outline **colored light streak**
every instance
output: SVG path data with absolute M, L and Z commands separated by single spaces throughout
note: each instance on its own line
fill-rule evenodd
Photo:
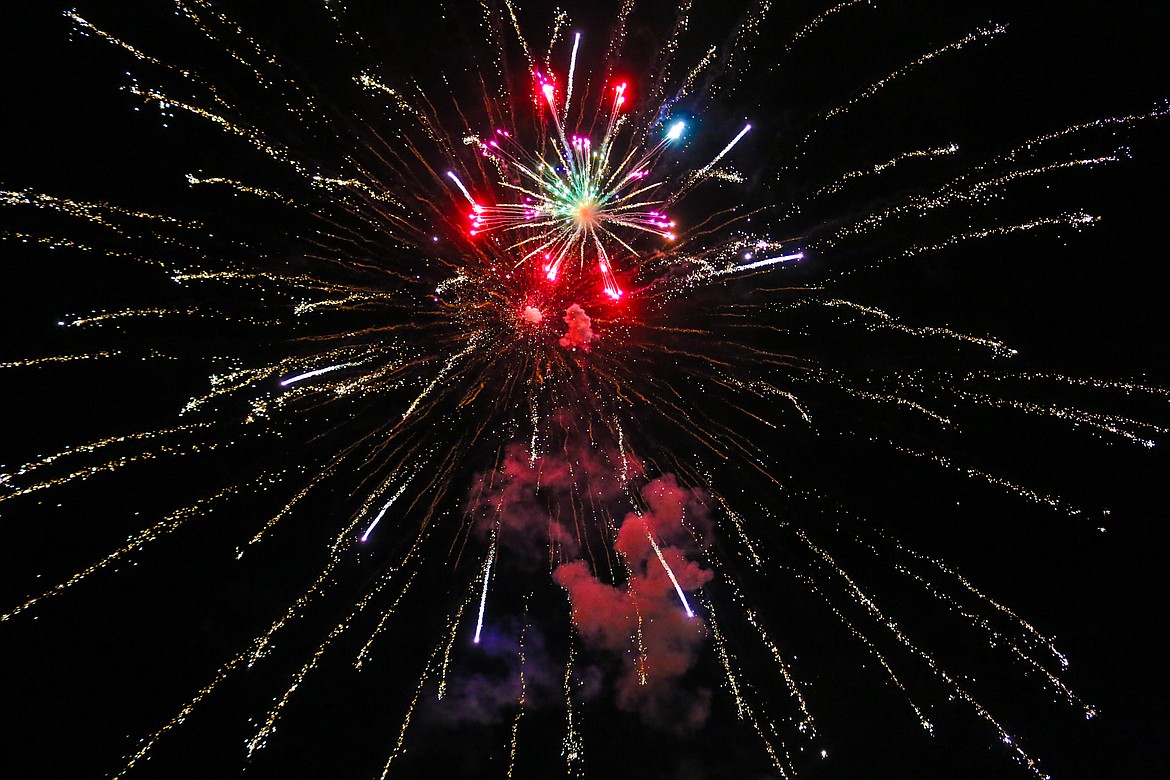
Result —
M 646 535 L 648 540 L 672 584 L 688 618 L 694 618 L 694 613 L 673 571 L 666 560 L 659 546 L 647 528 Z
M 749 262 L 749 263 L 737 266 L 732 270 L 735 272 L 747 271 L 770 266 L 783 263 L 801 260 L 806 255 L 802 252 L 799 252 L 791 254 Z
M 403 484 L 399 489 L 382 507 L 377 515 L 367 528 L 360 538 L 363 543 L 366 542 L 374 530 L 381 521 L 395 501 L 402 495 L 406 488 L 406 484 Z
M 482 589 L 480 597 L 478 614 L 473 643 L 478 644 L 480 643 L 481 636 L 484 620 L 488 590 L 492 568 L 496 552 L 496 542 L 494 536 L 493 538 L 484 569 Z
M 302 381 L 326 374 L 346 368 L 354 367 L 359 364 L 353 363 L 344 363 L 309 371 L 289 377 L 280 381 L 281 387 L 287 387 L 298 383 Z

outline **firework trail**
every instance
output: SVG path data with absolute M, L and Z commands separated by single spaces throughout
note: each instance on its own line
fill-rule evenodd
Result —
M 877 68 L 796 125 L 782 129 L 761 105 L 739 114 L 764 49 L 789 64 L 838 26 L 884 11 L 856 1 L 822 5 L 800 18 L 760 1 L 729 15 L 689 2 L 668 12 L 621 2 L 601 33 L 575 18 L 504 0 L 420 15 L 417 34 L 444 41 L 441 67 L 394 68 L 377 36 L 388 11 L 330 0 L 299 8 L 327 30 L 309 57 L 233 4 L 181 0 L 158 5 L 181 44 L 174 57 L 114 11 L 64 13 L 82 46 L 100 45 L 126 72 L 122 98 L 229 149 L 221 171 L 207 161 L 181 177 L 199 207 L 150 208 L 22 188 L 0 190 L 6 241 L 134 268 L 160 300 L 69 313 L 57 321 L 72 340 L 56 354 L 6 355 L 6 376 L 143 362 L 190 391 L 162 422 L 101 432 L 2 467 L 0 512 L 43 519 L 51 495 L 73 506 L 93 495 L 130 520 L 80 532 L 105 551 L 41 582 L 30 575 L 1 609 L 3 630 L 17 632 L 66 601 L 193 539 L 234 568 L 221 586 L 224 597 L 261 591 L 252 578 L 271 578 L 285 601 L 254 608 L 214 644 L 219 650 L 139 733 L 109 777 L 145 775 L 186 730 L 234 723 L 239 765 L 277 773 L 271 753 L 297 753 L 298 717 L 338 718 L 320 690 L 334 680 L 378 689 L 377 716 L 360 718 L 351 737 L 376 753 L 362 776 L 479 773 L 434 746 L 459 729 L 486 728 L 495 747 L 469 747 L 523 777 L 555 757 L 569 777 L 614 773 L 606 742 L 632 725 L 672 744 L 749 734 L 752 770 L 791 778 L 829 757 L 810 654 L 845 655 L 866 669 L 906 721 L 934 735 L 962 709 L 1027 777 L 1048 772 L 955 648 L 921 623 L 925 614 L 1037 690 L 1090 719 L 1098 713 L 1060 677 L 1069 662 L 1049 636 L 952 565 L 863 517 L 833 486 L 836 470 L 861 461 L 968 487 L 1079 521 L 1095 511 L 986 457 L 979 427 L 996 414 L 1036 434 L 1070 425 L 1115 442 L 1151 447 L 1164 436 L 1166 390 L 1140 380 L 1090 379 L 1006 366 L 1019 352 L 1002 338 L 893 313 L 856 280 L 907 260 L 1034 234 L 1091 229 L 1099 217 L 1080 208 L 1007 216 L 989 207 L 1033 183 L 1127 162 L 1131 151 L 1107 133 L 1131 132 L 1169 114 L 1166 105 L 1068 125 L 973 156 L 948 137 L 814 166 L 835 153 L 834 134 L 932 68 L 1011 35 L 1009 25 L 981 20 Z M 217 716 L 231 701 L 268 702 L 242 718 Z

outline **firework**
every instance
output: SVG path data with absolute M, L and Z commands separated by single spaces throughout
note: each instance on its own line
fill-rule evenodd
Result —
M 998 688 L 1024 680 L 1049 709 L 1095 719 L 1099 710 L 1063 680 L 1068 659 L 1046 632 L 931 549 L 910 519 L 902 530 L 864 495 L 937 481 L 940 495 L 992 507 L 1005 498 L 1035 515 L 1105 529 L 1108 516 L 1008 458 L 987 457 L 1000 427 L 1040 441 L 1074 427 L 1144 453 L 1163 437 L 1167 391 L 1148 381 L 1082 378 L 1018 367 L 1010 340 L 897 311 L 864 280 L 953 250 L 1093 229 L 1101 218 L 1077 203 L 1036 214 L 1026 186 L 1127 162 L 1134 154 L 1111 133 L 1135 133 L 1169 113 L 1164 103 L 1016 135 L 973 155 L 951 138 L 907 138 L 894 148 L 836 135 L 866 130 L 866 111 L 935 67 L 1011 36 L 1011 27 L 982 19 L 864 70 L 862 81 L 785 128 L 772 99 L 773 65 L 815 55 L 816 40 L 884 11 L 856 2 L 827 4 L 798 19 L 758 2 L 725 19 L 689 2 L 666 16 L 624 1 L 598 32 L 585 21 L 503 1 L 417 19 L 419 40 L 468 39 L 406 69 L 374 32 L 386 28 L 376 8 L 327 2 L 302 8 L 327 31 L 308 56 L 241 7 L 177 0 L 176 46 L 110 11 L 65 13 L 86 54 L 126 72 L 120 95 L 164 129 L 231 150 L 173 178 L 191 191 L 158 208 L 132 183 L 128 199 L 36 190 L 15 182 L 1 193 L 8 243 L 117 266 L 117 293 L 93 293 L 54 319 L 69 341 L 0 364 L 9 377 L 56 370 L 87 391 L 106 366 L 129 395 L 185 393 L 163 413 L 100 421 L 89 438 L 43 432 L 47 446 L 0 470 L 0 507 L 30 539 L 39 521 L 85 539 L 45 575 L 20 567 L 0 627 L 18 638 L 37 620 L 68 632 L 68 603 L 136 594 L 135 571 L 191 545 L 209 557 L 153 575 L 152 584 L 192 577 L 198 596 L 141 596 L 152 619 L 211 635 L 216 660 L 173 658 L 181 673 L 140 673 L 166 691 L 138 708 L 132 741 L 103 741 L 109 777 L 144 775 L 222 729 L 235 749 L 221 764 L 286 775 L 318 741 L 330 775 L 342 710 L 377 714 L 345 726 L 365 777 L 478 774 L 494 759 L 508 777 L 545 773 L 554 760 L 568 776 L 633 774 L 650 736 L 671 758 L 639 773 L 677 774 L 693 756 L 735 744 L 745 774 L 814 775 L 849 731 L 828 701 L 870 697 L 928 736 L 970 719 L 1026 777 L 1049 774 Z M 207 626 L 210 594 L 252 610 L 222 630 Z M 442 743 L 468 732 L 466 766 Z M 125 664 L 149 669 L 150 640 Z M 839 667 L 864 667 L 854 683 L 837 682 Z M 82 528 L 94 505 L 111 521 Z
M 656 235 L 668 242 L 676 240 L 677 225 L 661 209 L 678 200 L 687 187 L 701 181 L 751 129 L 747 124 L 714 158 L 673 188 L 654 171 L 666 147 L 681 141 L 687 121 L 670 119 L 665 105 L 656 112 L 651 126 L 632 130 L 626 134 L 634 139 L 647 139 L 657 132 L 660 138 L 643 151 L 634 143 L 627 152 L 617 148 L 628 102 L 629 83 L 614 83 L 607 116 L 601 111 L 603 131 L 597 147 L 583 129 L 567 132 L 564 125 L 569 112 L 580 36 L 575 35 L 564 104 L 560 99 L 553 79 L 535 70 L 538 98 L 547 110 L 537 114 L 552 124 L 553 132 L 542 126 L 535 142 L 517 142 L 512 131 L 499 129 L 487 140 L 475 136 L 466 139 L 497 164 L 505 177 L 499 185 L 520 201 L 480 204 L 453 170 L 446 173 L 470 205 L 470 237 L 497 232 L 524 234 L 503 250 L 518 255 L 517 265 L 538 259 L 547 282 L 557 283 L 567 259 L 575 259 L 582 268 L 588 259 L 597 266 L 606 296 L 618 300 L 624 294 L 614 275 L 611 255 L 616 248 L 637 257 L 638 253 L 631 243 L 635 231 Z M 586 128 L 597 126 L 599 115 L 578 111 Z

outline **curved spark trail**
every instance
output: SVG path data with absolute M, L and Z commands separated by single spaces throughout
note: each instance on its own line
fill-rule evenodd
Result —
M 473 776 L 502 765 L 508 777 L 543 776 L 554 762 L 571 777 L 848 773 L 849 746 L 866 742 L 830 702 L 871 703 L 874 736 L 909 726 L 914 739 L 947 739 L 957 717 L 975 722 L 1009 773 L 1047 779 L 1046 743 L 1025 724 L 1055 711 L 1095 720 L 1103 710 L 1065 679 L 1070 660 L 1043 627 L 932 545 L 991 550 L 1008 561 L 1029 561 L 1027 545 L 1005 531 L 1005 507 L 1065 534 L 1112 529 L 1109 488 L 1060 470 L 1065 459 L 1141 470 L 1170 430 L 1167 390 L 1154 378 L 1088 377 L 1048 367 L 988 319 L 1017 297 L 935 321 L 925 315 L 979 287 L 943 261 L 976 258 L 980 284 L 1015 285 L 994 275 L 1049 236 L 1069 243 L 1109 222 L 1111 195 L 1076 203 L 1074 181 L 1142 159 L 1141 136 L 1170 114 L 1167 102 L 1062 122 L 995 114 L 1004 136 L 985 139 L 927 106 L 942 75 L 1011 41 L 1014 25 L 927 2 L 799 4 L 616 3 L 605 23 L 511 0 L 401 8 L 383 3 L 295 2 L 276 20 L 245 3 L 162 0 L 139 11 L 69 9 L 75 47 L 123 80 L 114 110 L 130 102 L 153 142 L 141 144 L 151 180 L 113 185 L 108 199 L 0 181 L 0 239 L 74 282 L 57 298 L 38 288 L 11 311 L 59 326 L 0 361 L 17 407 L 53 406 L 52 424 L 13 421 L 20 435 L 0 473 L 0 502 L 15 593 L 0 608 L 6 646 L 29 645 L 11 669 L 60 672 L 69 711 L 50 732 L 82 733 L 87 692 L 104 708 L 114 684 L 159 692 L 116 729 L 142 738 L 36 759 L 41 775 L 91 776 L 98 761 L 111 778 L 134 777 L 190 756 L 189 774 L 335 772 L 340 754 L 358 776 Z M 245 736 L 230 758 L 198 741 L 214 731 Z M 866 49 L 878 24 L 893 31 L 879 57 Z

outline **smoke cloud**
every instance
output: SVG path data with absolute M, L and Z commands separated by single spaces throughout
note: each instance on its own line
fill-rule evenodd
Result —
M 522 310 L 520 316 L 523 322 L 535 326 L 541 324 L 543 319 L 543 315 L 540 309 L 531 305 L 527 305 Z
M 695 665 L 699 648 L 708 631 L 699 617 L 688 617 L 650 539 L 657 540 L 663 558 L 684 591 L 693 591 L 708 583 L 714 574 L 689 557 L 709 536 L 710 520 L 700 491 L 683 489 L 671 475 L 651 481 L 641 492 L 649 511 L 643 514 L 628 513 L 618 532 L 615 547 L 631 573 L 625 588 L 602 583 L 583 560 L 557 566 L 552 578 L 570 594 L 573 623 L 587 647 L 612 654 L 624 661 L 623 671 L 615 684 L 617 707 L 639 714 L 645 723 L 673 731 L 691 731 L 703 724 L 709 713 L 711 692 L 707 689 L 691 690 L 682 685 L 682 678 Z
M 553 564 L 552 579 L 569 594 L 572 622 L 585 648 L 612 659 L 589 669 L 621 669 L 607 680 L 619 709 L 637 714 L 648 725 L 675 732 L 691 732 L 703 724 L 709 715 L 711 692 L 686 683 L 709 630 L 700 617 L 687 615 L 666 566 L 684 593 L 701 589 L 714 575 L 701 564 L 701 552 L 708 544 L 713 530 L 704 492 L 681 486 L 673 475 L 659 476 L 640 489 L 642 512 L 627 512 L 619 525 L 616 521 L 623 506 L 630 507 L 630 480 L 643 478 L 642 463 L 573 438 L 562 446 L 535 458 L 519 443 L 507 448 L 498 468 L 482 475 L 467 509 L 477 535 L 484 540 L 494 533 L 502 565 L 517 565 L 532 570 Z M 469 719 L 485 718 L 516 699 L 515 677 L 471 679 L 461 688 Z M 617 585 L 603 581 L 591 570 L 585 539 L 603 540 L 612 526 L 619 526 L 610 541 L 620 560 Z M 602 686 L 599 678 L 590 686 L 593 697 Z
M 495 531 L 499 544 L 530 564 L 542 560 L 547 561 L 559 550 L 561 559 L 579 556 L 581 542 L 578 524 L 582 519 L 572 509 L 589 500 L 591 507 L 605 508 L 624 498 L 627 479 L 642 474 L 642 465 L 630 456 L 623 463 L 619 455 L 571 439 L 562 450 L 533 458 L 523 445 L 513 444 L 506 449 L 500 468 L 482 475 L 468 507 L 478 535 L 485 539 Z
M 560 667 L 549 658 L 544 636 L 534 627 L 523 628 L 517 620 L 508 620 L 484 633 L 479 646 L 479 669 L 475 671 L 455 671 L 448 677 L 446 695 L 441 699 L 428 699 L 427 716 L 435 722 L 447 725 L 473 723 L 487 725 L 503 722 L 519 709 L 522 683 L 527 707 L 536 709 L 558 700 L 562 683 Z M 524 658 L 522 663 L 519 651 L 522 632 L 524 644 Z
M 580 349 L 586 352 L 590 350 L 590 342 L 596 338 L 591 327 L 591 319 L 579 304 L 574 303 L 567 309 L 564 320 L 568 327 L 566 334 L 559 341 L 561 346 L 570 349 Z

